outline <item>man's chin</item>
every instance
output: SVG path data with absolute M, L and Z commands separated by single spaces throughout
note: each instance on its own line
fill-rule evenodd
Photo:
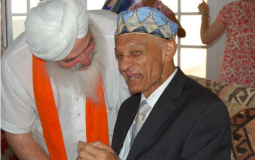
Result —
M 138 94 L 136 93 L 141 93 L 141 91 L 136 89 L 129 88 L 129 91 L 131 95 Z

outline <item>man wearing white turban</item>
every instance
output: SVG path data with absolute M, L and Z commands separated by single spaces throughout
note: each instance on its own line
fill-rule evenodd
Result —
M 1 98 L 2 102 L 1 123 L 2 128 L 5 132 L 8 141 L 12 149 L 19 159 L 57 159 L 64 160 L 68 159 L 72 160 L 77 158 L 77 142 L 82 141 L 90 143 L 98 139 L 108 145 L 111 139 L 119 105 L 130 95 L 124 79 L 118 69 L 118 65 L 114 55 L 114 34 L 116 22 L 116 14 L 105 11 L 86 11 L 86 5 L 80 0 L 45 0 L 40 3 L 28 13 L 25 25 L 25 32 L 20 35 L 7 49 L 2 58 L 2 70 L 1 83 L 2 93 Z

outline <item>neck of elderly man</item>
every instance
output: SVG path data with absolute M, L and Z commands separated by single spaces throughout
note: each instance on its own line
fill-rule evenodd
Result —
M 128 85 L 129 90 L 132 94 L 139 93 L 143 93 L 146 98 L 147 98 L 161 85 L 167 80 L 174 71 L 175 67 L 173 59 L 177 47 L 176 42 L 172 39 L 167 40 L 165 39 L 156 37 L 149 34 L 140 34 L 133 33 L 129 34 L 124 34 L 120 36 L 116 37 L 115 42 L 116 45 L 115 52 L 119 64 L 119 68 L 122 72 Z

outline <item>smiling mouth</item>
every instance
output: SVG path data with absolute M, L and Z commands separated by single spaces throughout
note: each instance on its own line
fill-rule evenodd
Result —
M 133 81 L 139 78 L 140 78 L 141 75 L 139 74 L 134 74 L 127 76 L 129 81 Z

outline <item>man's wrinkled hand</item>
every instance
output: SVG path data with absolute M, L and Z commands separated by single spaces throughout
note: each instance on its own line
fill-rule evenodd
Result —
M 119 158 L 115 153 L 112 148 L 104 144 L 99 141 L 96 141 L 92 143 L 87 143 L 79 141 L 78 144 L 78 156 L 76 160 L 120 160 Z

